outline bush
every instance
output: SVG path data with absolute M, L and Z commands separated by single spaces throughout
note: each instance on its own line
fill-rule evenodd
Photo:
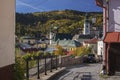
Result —
M 13 75 L 13 80 L 25 80 L 26 64 L 27 59 L 29 62 L 29 68 L 31 68 L 35 66 L 36 66 L 36 62 L 35 57 L 38 57 L 42 55 L 42 52 L 38 51 L 38 52 L 29 53 L 27 52 L 26 54 L 22 55 L 17 55 L 20 53 L 16 52 L 16 57 L 15 64 L 13 66 L 13 71 L 14 77 Z M 16 49 L 16 51 L 17 51 L 17 50 Z
M 13 71 L 14 77 L 13 75 L 13 80 L 24 80 L 25 78 L 25 74 L 24 76 L 25 70 L 25 69 L 23 65 L 23 61 L 22 58 L 16 58 L 16 61 L 14 65 L 13 66 Z

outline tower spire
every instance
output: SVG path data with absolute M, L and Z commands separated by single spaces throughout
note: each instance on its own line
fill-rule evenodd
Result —
M 86 11 L 84 23 L 84 29 L 83 34 L 85 35 L 89 35 L 90 33 L 90 23 L 89 19 L 89 15 Z

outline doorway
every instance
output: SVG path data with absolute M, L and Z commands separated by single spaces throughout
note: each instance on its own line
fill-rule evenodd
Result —
M 116 73 L 114 72 L 119 72 L 120 70 L 120 43 L 111 43 L 111 45 L 109 51 L 109 61 L 108 59 L 109 67 L 109 73 L 110 75 L 114 75 Z

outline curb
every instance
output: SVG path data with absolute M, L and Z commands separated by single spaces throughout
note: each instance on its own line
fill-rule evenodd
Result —
M 37 79 L 37 75 L 36 75 L 28 79 L 31 80 L 51 80 L 57 75 L 63 72 L 66 68 L 67 67 L 61 67 L 63 68 L 58 68 L 58 70 L 54 70 L 53 72 L 47 72 L 47 75 L 43 74 L 45 73 L 40 74 L 40 79 Z
M 55 74 L 53 71 L 53 74 L 52 74 L 45 79 L 43 80 L 53 80 L 54 77 L 59 74 L 63 72 L 66 68 L 64 66 L 63 68 L 56 70 Z

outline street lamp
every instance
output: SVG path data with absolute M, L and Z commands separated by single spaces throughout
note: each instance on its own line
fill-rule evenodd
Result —
M 51 67 L 50 72 L 52 72 L 52 66 L 53 56 L 51 52 Z
M 50 72 L 52 72 L 53 65 L 52 61 L 53 63 L 53 52 L 58 49 L 54 48 L 48 48 L 47 47 L 46 52 L 49 52 L 50 53 L 51 61 L 51 67 Z
M 26 60 L 26 74 L 27 80 L 29 80 L 29 62 L 30 61 Z
M 44 64 L 45 68 L 45 75 L 47 75 L 47 74 L 46 70 L 47 72 L 46 67 L 46 56 L 45 52 L 44 52 L 47 47 L 47 44 L 43 43 L 42 45 L 41 43 L 41 50 L 43 50 L 45 61 L 44 59 L 45 63 L 45 66 Z
M 58 63 L 57 56 L 56 54 L 54 55 L 55 59 L 55 69 L 57 70 L 58 65 L 57 61 Z
M 38 73 L 37 74 L 37 78 L 40 79 L 39 72 L 39 58 L 37 58 L 37 67 Z
M 39 72 L 40 74 L 39 68 L 40 64 L 39 66 L 39 60 L 44 56 L 40 53 L 42 52 L 37 52 L 36 54 L 38 55 L 33 57 L 37 60 L 37 79 L 41 79 L 40 78 Z

